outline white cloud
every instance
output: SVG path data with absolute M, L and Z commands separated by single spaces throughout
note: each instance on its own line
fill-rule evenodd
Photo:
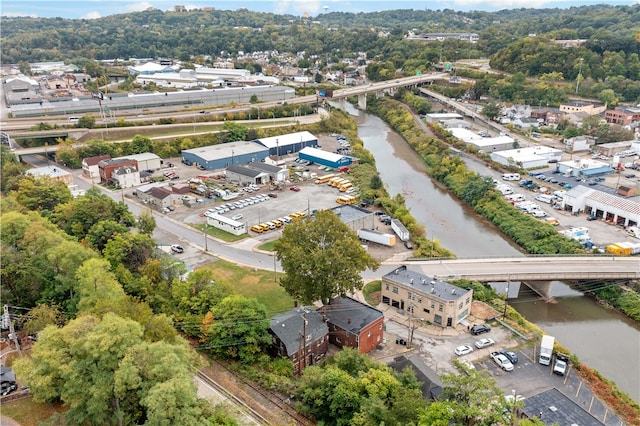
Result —
M 100 13 L 96 11 L 92 11 L 87 13 L 80 18 L 85 19 L 97 19 L 101 17 Z
M 135 12 L 144 11 L 153 6 L 151 3 L 144 1 L 132 4 L 126 6 L 126 11 L 129 12 Z

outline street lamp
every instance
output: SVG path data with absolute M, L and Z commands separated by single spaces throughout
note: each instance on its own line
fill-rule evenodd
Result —
M 582 67 L 584 60 L 583 58 L 580 58 L 579 74 L 578 75 L 576 83 L 576 90 L 575 92 L 577 95 L 578 91 L 581 78 L 581 73 Z

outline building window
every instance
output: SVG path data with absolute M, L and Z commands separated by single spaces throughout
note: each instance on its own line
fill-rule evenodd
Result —
M 368 330 L 367 337 L 371 337 L 371 332 L 369 331 Z
M 470 302 L 470 297 L 466 299 L 465 303 L 467 306 Z
M 441 312 L 443 311 L 443 304 L 439 304 L 439 308 L 438 311 Z
M 442 317 L 439 315 L 435 315 L 434 318 L 434 323 L 439 324 L 441 325 L 442 323 Z
M 408 306 L 407 311 L 411 313 L 413 313 L 414 312 L 413 305 L 409 305 L 411 306 Z
M 387 282 L 385 285 L 385 288 L 388 292 L 389 288 L 389 284 Z
M 414 296 L 412 292 L 408 292 L 408 299 L 410 300 L 414 300 Z
M 430 310 L 426 308 L 425 308 L 422 310 L 426 313 L 430 313 Z
M 418 297 L 418 303 L 422 303 L 422 297 Z
M 432 300 L 431 304 L 431 308 L 434 309 L 435 308 L 435 304 Z
M 393 286 L 392 291 L 393 293 L 398 294 L 398 288 L 397 286 Z
M 463 304 L 461 301 L 458 306 L 459 309 L 462 309 L 463 308 Z

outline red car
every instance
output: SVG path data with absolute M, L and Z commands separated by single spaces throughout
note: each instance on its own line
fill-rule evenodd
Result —
M 300 188 L 296 186 L 291 186 L 289 189 L 293 191 L 297 191 L 296 192 L 300 191 Z

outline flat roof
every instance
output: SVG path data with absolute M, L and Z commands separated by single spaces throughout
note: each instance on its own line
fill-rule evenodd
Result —
M 459 299 L 470 291 L 428 276 L 421 273 L 409 270 L 406 265 L 403 265 L 383 276 L 390 281 L 412 287 L 424 293 L 428 292 L 441 299 L 447 301 L 455 301 Z
M 548 425 L 556 424 L 565 426 L 580 426 L 605 425 L 556 388 L 553 388 L 533 396 L 526 398 L 522 410 L 527 417 L 537 417 Z
M 484 138 L 479 139 L 475 139 L 470 143 L 474 145 L 479 147 L 483 147 L 502 144 L 512 144 L 516 140 L 508 136 L 498 136 L 496 137 Z
M 285 147 L 283 146 L 292 145 L 299 143 L 313 141 L 317 141 L 317 137 L 307 131 L 301 131 L 303 132 L 298 132 L 271 137 L 256 139 L 256 143 L 257 142 L 263 145 L 268 148 Z
M 373 212 L 354 205 L 340 205 L 331 209 L 343 222 L 348 223 L 373 215 Z
M 460 114 L 454 113 L 433 113 L 429 114 L 426 114 L 426 116 L 432 119 L 440 120 L 445 119 L 461 119 L 464 117 Z
M 63 169 L 59 167 L 49 165 L 51 166 L 46 166 L 29 169 L 24 173 L 37 176 L 44 176 L 53 178 L 70 175 L 70 173 Z
M 601 168 L 605 167 L 609 167 L 608 163 L 592 159 L 572 159 L 574 160 L 562 161 L 557 164 L 568 167 L 577 170 L 585 171 L 589 169 Z
M 234 155 L 242 155 L 258 153 L 264 153 L 268 154 L 267 149 L 258 143 L 246 141 L 239 141 L 237 142 L 233 142 L 208 146 L 185 150 L 181 151 L 184 153 L 188 153 L 199 156 L 206 161 L 210 161 L 227 158 Z
M 330 152 L 315 148 L 311 147 L 306 147 L 299 151 L 299 154 L 303 154 L 311 156 L 333 162 L 338 162 L 342 159 L 347 157 L 346 156 Z
M 121 159 L 129 159 L 137 161 L 145 161 L 157 159 L 161 159 L 158 155 L 151 153 L 145 152 L 147 153 L 133 154 L 114 158 L 114 160 Z

